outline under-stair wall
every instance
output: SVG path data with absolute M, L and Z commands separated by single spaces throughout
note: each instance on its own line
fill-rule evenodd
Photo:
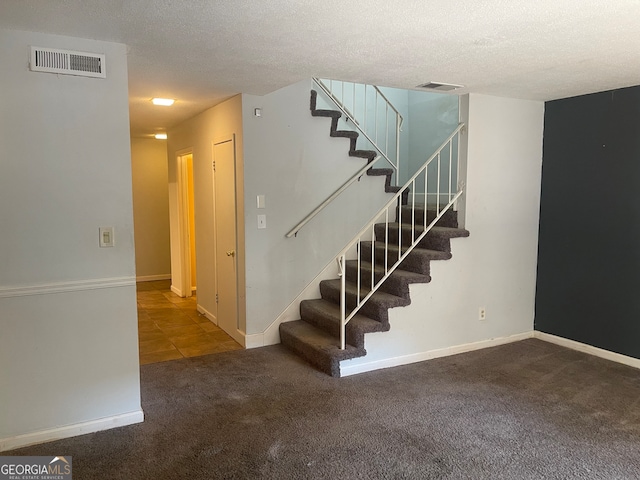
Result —
M 351 186 L 298 233 L 297 237 L 285 238 L 286 233 L 366 164 L 366 160 L 348 156 L 350 139 L 329 137 L 331 118 L 312 116 L 309 108 L 312 80 L 306 80 L 264 96 L 243 95 L 245 225 L 247 336 L 247 346 L 262 346 L 262 338 L 252 339 L 251 334 L 260 336 L 372 216 L 392 196 L 384 190 L 385 177 L 373 177 L 365 175 Z M 257 229 L 257 217 L 260 213 L 266 215 L 266 229 Z M 266 209 L 257 209 L 257 195 L 265 195 Z M 255 108 L 261 109 L 261 116 L 255 116 Z
M 462 118 L 468 126 L 468 154 L 465 228 L 472 233 L 468 238 L 451 239 L 451 260 L 431 262 L 431 283 L 410 285 L 411 306 L 389 309 L 390 331 L 365 335 L 366 357 L 341 362 L 341 375 L 345 375 L 423 360 L 430 358 L 488 346 L 531 336 L 533 328 L 544 105 L 538 102 L 471 94 L 468 98 L 468 119 Z M 486 320 L 479 321 L 479 307 L 486 307 Z

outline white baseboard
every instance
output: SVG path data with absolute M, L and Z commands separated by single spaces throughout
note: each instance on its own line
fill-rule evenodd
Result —
M 215 315 L 210 312 L 199 304 L 197 304 L 196 307 L 197 311 L 202 314 L 208 319 L 216 325 L 218 325 L 217 319 Z
M 61 439 L 129 425 L 144 422 L 144 414 L 142 410 L 138 410 L 133 412 L 80 423 L 7 438 L 0 440 L 0 452 Z
M 160 275 L 156 275 L 138 276 L 136 278 L 136 282 L 161 281 L 159 280 L 170 280 L 171 278 L 171 274 L 164 274 Z
M 264 333 L 259 333 L 257 334 L 251 334 L 245 335 L 245 348 L 248 349 L 256 348 L 260 347 L 265 346 Z
M 583 343 L 542 332 L 536 331 L 534 333 L 534 338 L 535 338 L 564 347 L 592 355 L 601 358 L 623 364 L 631 367 L 640 369 L 640 359 L 638 359 L 606 350 Z
M 182 297 L 184 296 L 181 290 L 180 290 L 176 287 L 173 285 L 170 286 L 171 291 L 180 297 Z
M 523 333 L 465 344 L 402 356 L 374 361 L 368 363 L 351 366 L 345 365 L 340 367 L 340 376 L 343 377 L 376 370 L 420 362 L 432 359 L 464 353 L 528 339 L 534 337 L 534 331 Z

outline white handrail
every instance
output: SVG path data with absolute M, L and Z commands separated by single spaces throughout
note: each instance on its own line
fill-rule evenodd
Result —
M 341 313 L 340 330 L 340 348 L 344 350 L 346 339 L 346 325 L 416 246 L 463 193 L 463 182 L 458 182 L 456 194 L 452 193 L 453 141 L 463 128 L 465 124 L 460 123 L 454 131 L 426 161 L 423 165 L 379 212 L 367 223 L 347 246 L 335 257 L 342 273 L 341 279 L 340 308 Z M 360 296 L 361 286 L 361 274 L 360 270 L 361 238 L 371 231 L 372 251 L 371 266 L 372 283 L 369 291 L 361 300 Z M 347 316 L 346 295 L 346 259 L 349 252 L 355 245 L 358 262 L 356 285 L 356 305 Z M 375 227 L 383 213 L 385 218 L 384 261 L 384 276 L 379 280 L 375 281 Z M 398 258 L 392 266 L 388 267 L 389 249 L 389 208 L 398 206 Z M 402 229 L 402 204 L 400 200 L 408 188 L 412 193 L 411 216 L 411 241 L 403 254 Z M 436 201 L 436 214 L 433 220 L 427 226 L 428 172 L 428 167 L 437 158 Z M 424 174 L 424 197 L 423 230 L 419 236 L 415 238 L 415 216 L 416 180 Z M 449 144 L 447 203 L 442 209 L 440 208 L 441 182 L 441 153 Z M 459 140 L 456 159 L 457 175 L 459 171 Z
M 352 177 L 334 192 L 325 200 L 285 235 L 288 239 L 296 235 L 300 229 L 304 226 L 340 194 L 372 167 L 372 165 L 380 159 L 379 155 L 370 163 L 369 163 L 356 172 Z

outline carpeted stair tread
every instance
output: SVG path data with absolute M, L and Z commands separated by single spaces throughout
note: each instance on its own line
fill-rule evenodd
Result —
M 406 306 L 410 304 L 411 300 L 379 290 L 377 290 L 361 308 L 360 313 L 383 323 L 386 327 L 388 324 L 388 309 L 401 306 Z M 320 287 L 321 297 L 326 300 L 339 304 L 340 300 L 341 280 L 339 279 L 320 281 Z M 354 283 L 346 282 L 346 295 L 347 307 L 349 310 L 355 307 L 358 294 L 357 287 Z M 360 298 L 364 298 L 368 294 L 368 290 L 363 286 L 361 286 L 360 293 Z
M 409 294 L 409 284 L 416 283 L 429 283 L 431 280 L 431 276 L 397 268 L 389 276 L 380 287 L 380 290 L 398 296 L 408 298 Z M 369 261 L 360 261 L 361 285 L 371 286 L 372 265 Z M 350 260 L 346 262 L 347 281 L 355 283 L 357 280 L 358 260 Z M 383 265 L 375 265 L 375 281 L 378 282 L 384 277 L 385 271 Z
M 301 319 L 323 330 L 333 336 L 339 339 L 340 331 L 341 316 L 340 307 L 338 304 L 321 299 L 303 300 L 300 305 L 300 311 Z M 389 326 L 386 327 L 378 321 L 370 318 L 358 313 L 346 324 L 346 343 L 360 348 L 364 348 L 364 334 L 369 333 L 387 331 Z
M 376 151 L 370 150 L 350 150 L 349 152 L 349 156 L 354 157 L 366 159 L 370 162 L 371 162 L 375 159 L 377 155 Z
M 469 233 L 467 230 L 458 228 L 434 226 L 417 245 L 423 248 L 451 252 L 450 242 L 450 238 L 468 237 Z M 398 244 L 398 236 L 399 224 L 391 221 L 388 225 L 388 242 Z M 410 224 L 402 224 L 402 244 L 407 245 L 411 243 L 411 232 L 412 228 Z M 377 238 L 385 238 L 385 223 L 377 224 L 374 227 Z M 420 225 L 416 225 L 414 231 L 414 238 L 418 237 L 422 232 L 424 228 Z
M 403 205 L 401 210 L 402 214 L 402 223 L 411 225 L 413 218 L 416 225 L 424 225 L 424 218 L 425 210 L 427 213 L 427 225 L 431 223 L 438 213 L 435 207 L 428 207 L 425 209 L 423 205 L 416 205 L 415 208 L 414 217 L 412 217 L 412 210 L 410 205 Z M 458 227 L 457 213 L 458 212 L 450 208 L 444 212 L 439 212 L 443 214 L 436 224 L 438 226 L 456 228 Z M 399 208 L 396 206 L 396 219 L 399 219 Z
M 452 254 L 450 252 L 446 252 L 415 247 L 409 255 L 412 256 L 420 256 L 428 260 L 447 260 L 452 258 Z M 375 258 L 381 261 L 384 259 L 384 240 L 380 241 L 376 241 L 375 247 L 376 251 Z M 397 244 L 389 244 L 387 247 L 389 251 L 389 256 L 393 256 L 397 259 L 399 248 Z M 360 243 L 364 252 L 365 247 L 368 250 L 370 259 L 371 241 L 364 241 Z M 403 246 L 402 250 L 403 254 L 408 248 L 407 246 Z
M 337 111 L 333 110 L 314 109 L 316 110 L 312 110 L 312 116 L 323 117 L 338 119 L 341 117 L 341 113 Z
M 409 271 L 425 275 L 430 275 L 430 262 L 433 260 L 449 260 L 452 256 L 450 252 L 426 249 L 415 247 L 405 258 L 398 267 L 405 271 Z M 384 265 L 385 255 L 385 248 L 384 241 L 375 242 L 375 255 L 374 259 L 377 265 Z M 399 249 L 397 244 L 388 244 L 387 263 L 388 268 L 392 266 L 397 262 Z M 361 258 L 366 261 L 371 261 L 371 241 L 366 242 L 361 242 Z M 402 252 L 405 253 L 409 246 L 403 246 Z
M 369 168 L 371 169 L 367 170 L 367 175 L 372 176 L 380 176 L 391 175 L 393 174 L 393 170 L 389 168 Z
M 320 329 L 302 320 L 280 323 L 279 330 L 282 343 L 300 355 L 313 365 L 322 371 L 334 377 L 340 376 L 340 361 L 363 356 L 367 353 L 363 348 L 358 348 L 348 344 L 344 350 L 339 348 L 339 339 Z

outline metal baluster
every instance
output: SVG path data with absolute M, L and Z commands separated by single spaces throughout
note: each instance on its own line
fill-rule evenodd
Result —
M 384 259 L 385 275 L 387 274 L 388 270 L 388 255 L 389 245 L 388 240 L 389 234 L 388 236 L 389 230 L 389 211 L 388 206 L 385 210 L 385 242 L 384 255 L 385 255 Z
M 448 199 L 448 203 L 452 202 L 451 201 L 452 193 L 452 158 L 453 138 L 449 143 L 449 175 L 448 188 L 449 192 Z
M 346 317 L 346 290 L 345 259 L 345 254 L 341 254 L 339 262 L 340 270 L 342 272 L 341 277 L 341 290 L 340 299 L 341 317 L 340 340 L 341 344 L 340 347 L 343 351 L 345 348 L 345 329 L 346 325 L 345 321 Z
M 436 216 L 439 215 L 440 211 L 440 187 L 441 165 L 441 158 L 440 151 L 437 156 L 437 184 L 436 201 L 437 205 L 436 212 Z
M 412 244 L 414 243 L 415 237 L 415 180 L 416 179 L 412 180 L 412 188 L 411 186 L 412 192 L 412 217 L 411 232 Z

